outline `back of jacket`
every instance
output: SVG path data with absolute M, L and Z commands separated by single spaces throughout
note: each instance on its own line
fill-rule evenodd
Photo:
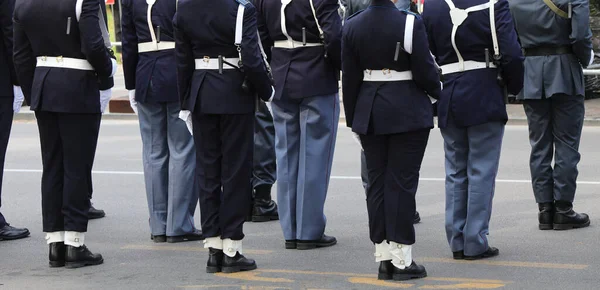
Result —
M 13 86 L 18 84 L 14 68 L 12 55 L 13 47 L 12 14 L 14 6 L 14 0 L 0 0 L 0 79 L 0 98 L 13 97 Z
M 587 67 L 593 61 L 591 34 L 589 23 L 589 0 L 551 0 L 561 10 L 568 13 L 570 2 L 572 13 L 571 18 L 562 17 L 553 11 L 541 0 L 509 0 L 511 12 L 513 16 L 521 44 L 525 51 L 525 83 L 523 91 L 517 97 L 521 99 L 535 99 L 548 98 L 555 94 L 579 95 L 584 96 L 585 88 L 582 67 Z M 532 56 L 528 56 L 527 50 L 542 47 L 558 47 L 556 46 L 570 47 L 573 52 L 563 54 Z
M 176 75 L 176 64 L 174 46 L 173 20 L 176 10 L 176 0 L 157 0 L 148 12 L 149 5 L 146 0 L 122 0 L 122 36 L 123 66 L 126 89 L 131 90 L 136 89 L 136 102 L 171 102 L 178 101 Z M 138 44 L 151 43 L 153 40 L 150 27 L 154 33 L 154 40 L 164 45 L 165 49 L 154 51 L 138 51 Z
M 113 68 L 109 50 L 105 45 L 99 25 L 100 6 L 105 4 L 97 0 L 21 0 L 16 3 L 14 18 L 14 60 L 17 74 L 25 96 L 32 110 L 71 113 L 100 113 L 99 86 L 99 78 L 107 79 L 111 76 Z M 36 67 L 37 57 L 45 57 L 50 61 L 60 61 L 61 57 L 87 60 L 94 70 L 86 70 L 40 66 Z

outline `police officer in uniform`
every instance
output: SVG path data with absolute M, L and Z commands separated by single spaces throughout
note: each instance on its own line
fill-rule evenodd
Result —
M 0 0 L 0 27 L 2 31 L 0 33 L 0 208 L 1 204 L 2 183 L 5 158 L 13 119 L 13 115 L 20 111 L 24 98 L 21 88 L 18 83 L 14 68 L 12 55 L 13 49 L 13 34 L 12 17 L 15 0 Z M 0 211 L 0 241 L 5 240 L 13 240 L 27 237 L 31 234 L 27 228 L 17 228 L 10 226 Z
M 254 113 L 258 95 L 262 100 L 270 100 L 274 93 L 260 46 L 256 22 L 256 10 L 248 0 L 180 0 L 174 22 L 178 71 L 177 75 L 182 110 L 179 117 L 187 121 L 193 131 L 197 160 L 197 180 L 200 186 L 200 206 L 205 248 L 209 248 L 209 258 L 207 264 L 207 272 L 212 273 L 222 271 L 228 273 L 256 269 L 255 261 L 242 256 L 243 225 L 251 200 L 251 180 L 253 156 Z
M 446 172 L 446 228 L 447 238 L 455 259 L 480 259 L 498 255 L 499 251 L 488 244 L 489 223 L 505 124 L 507 120 L 506 103 L 507 92 L 515 94 L 521 90 L 523 82 L 523 58 L 514 28 L 507 0 L 427 0 L 424 6 L 423 17 L 428 33 L 431 50 L 442 70 L 444 83 L 438 106 L 438 122 L 444 141 Z
M 111 95 L 111 88 L 102 86 L 117 71 L 116 61 L 113 57 L 107 31 L 103 22 L 100 5 L 105 5 L 97 0 L 24 0 L 17 2 L 14 14 L 14 64 L 27 101 L 36 115 L 40 135 L 43 168 L 42 179 L 42 202 L 43 228 L 50 251 L 49 258 L 51 267 L 65 266 L 73 268 L 104 263 L 102 256 L 89 251 L 85 245 L 85 233 L 87 229 L 90 204 L 89 194 L 92 189 L 91 175 L 100 125 L 101 113 L 105 110 Z
M 525 80 L 524 89 L 516 98 L 522 100 L 528 121 L 531 148 L 530 165 L 533 191 L 539 210 L 539 230 L 564 230 L 589 226 L 590 220 L 587 214 L 574 212 L 573 208 L 578 172 L 577 166 L 580 160 L 579 146 L 584 117 L 584 102 L 585 88 L 582 67 L 586 67 L 592 63 L 594 55 L 592 49 L 591 32 L 589 24 L 589 0 L 519 0 L 510 2 L 510 7 L 525 55 Z
M 126 87 L 129 91 L 130 106 L 139 117 L 143 149 L 145 185 L 148 204 L 151 237 L 155 243 L 202 240 L 202 233 L 194 226 L 194 215 L 198 200 L 198 186 L 195 180 L 195 154 L 194 141 L 183 120 L 179 118 L 181 106 L 177 92 L 175 45 L 172 22 L 176 11 L 177 0 L 123 0 L 122 7 L 123 67 Z
M 279 215 L 287 249 L 295 249 L 304 250 L 335 245 L 337 241 L 334 237 L 325 235 L 326 220 L 324 208 L 330 178 L 340 111 L 338 90 L 339 86 L 341 21 L 338 11 L 339 6 L 337 0 L 273 1 L 256 0 L 259 28 L 264 48 L 273 47 L 270 56 L 275 84 L 277 88 L 272 106 L 276 133 L 276 142 Z
M 420 17 L 405 10 L 398 10 L 390 0 L 373 0 L 370 7 L 348 19 L 344 26 L 342 41 L 342 68 L 343 98 L 347 124 L 359 137 L 365 154 L 369 183 L 367 191 L 370 237 L 375 246 L 376 262 L 380 262 L 378 279 L 403 280 L 426 277 L 425 267 L 415 264 L 412 257 L 412 245 L 416 242 L 413 221 L 415 210 L 415 195 L 418 187 L 419 173 L 430 131 L 433 126 L 433 108 L 429 97 L 438 98 L 441 90 L 440 78 L 436 64 L 430 52 L 424 24 Z

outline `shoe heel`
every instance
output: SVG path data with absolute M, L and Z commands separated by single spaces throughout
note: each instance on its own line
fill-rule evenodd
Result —
M 217 273 L 222 271 L 223 270 L 219 267 L 215 266 L 207 266 L 206 269 L 206 273 Z
M 574 227 L 573 225 L 569 224 L 554 224 L 553 227 L 554 230 L 566 230 L 573 229 Z
M 403 281 L 407 280 L 423 278 L 427 277 L 427 273 L 425 272 L 426 273 L 416 274 L 394 274 L 393 276 L 393 280 L 396 281 Z
M 285 242 L 285 249 L 297 249 L 297 243 L 295 242 Z
M 51 268 L 64 267 L 65 265 L 65 261 L 49 261 L 49 265 Z
M 539 224 L 539 229 L 542 230 L 552 230 L 553 228 L 553 224 Z
M 66 262 L 65 264 L 65 268 L 72 269 L 84 267 L 86 266 L 86 263 L 84 262 Z

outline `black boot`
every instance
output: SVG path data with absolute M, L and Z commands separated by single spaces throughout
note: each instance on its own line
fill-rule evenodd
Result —
M 98 265 L 103 263 L 103 259 L 102 255 L 98 254 L 94 254 L 90 251 L 89 251 L 85 245 L 78 247 L 67 245 L 66 248 L 66 259 L 65 257 L 66 263 L 66 268 L 77 268 L 94 265 Z
M 66 248 L 64 242 L 57 242 L 49 244 L 49 266 L 52 267 L 61 267 L 65 266 L 65 254 Z
M 392 280 L 393 278 L 394 267 L 390 259 L 386 261 L 381 261 L 380 264 L 378 272 L 378 280 Z
M 252 222 L 265 222 L 279 219 L 278 214 L 277 204 L 272 200 L 271 195 L 271 191 L 272 185 L 260 185 L 255 188 L 255 194 L 253 203 L 252 214 L 251 218 Z
M 421 220 L 420 216 L 418 211 L 415 211 L 414 220 L 413 219 L 413 224 L 416 224 L 420 222 Z
M 553 220 L 553 226 L 554 230 L 564 230 L 580 228 L 586 227 L 590 225 L 590 220 L 588 215 L 584 213 L 580 214 L 573 210 L 573 206 L 571 202 L 559 201 L 555 202 L 556 209 Z
M 246 258 L 238 252 L 234 257 L 230 257 L 226 255 L 223 256 L 222 269 L 222 273 L 233 273 L 242 271 L 246 271 L 253 270 L 257 268 L 256 262 L 252 259 Z
M 221 272 L 222 270 L 224 253 L 222 249 L 209 248 L 209 258 L 207 262 L 206 272 L 209 273 L 214 273 Z
M 539 225 L 539 229 L 542 230 L 549 230 L 553 229 L 553 221 L 555 209 L 554 208 L 554 203 L 539 203 L 538 205 L 539 211 L 538 215 Z
M 400 269 L 396 267 L 393 267 L 393 279 L 396 281 L 400 281 L 427 277 L 427 273 L 425 268 L 424 266 L 418 265 L 413 261 L 412 264 L 404 269 Z

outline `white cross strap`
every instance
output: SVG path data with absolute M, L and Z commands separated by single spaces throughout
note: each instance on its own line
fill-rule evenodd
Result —
M 394 70 L 386 69 L 381 70 L 365 70 L 364 73 L 363 81 L 387 82 L 396 81 L 401 81 L 412 80 L 412 71 L 403 71 L 399 72 Z

